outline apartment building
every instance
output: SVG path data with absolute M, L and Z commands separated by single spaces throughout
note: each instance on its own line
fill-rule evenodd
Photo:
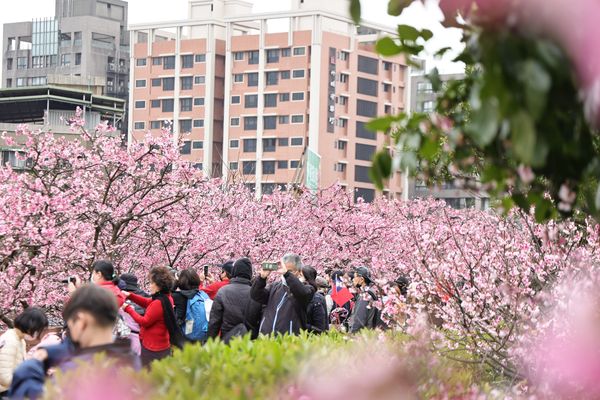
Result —
M 182 154 L 208 175 L 241 180 L 256 190 L 258 196 L 280 186 L 305 183 L 313 189 L 326 188 L 339 183 L 369 202 L 377 195 L 368 175 L 373 153 L 386 145 L 386 136 L 367 131 L 364 124 L 375 116 L 396 113 L 404 109 L 408 69 L 403 58 L 383 59 L 375 53 L 374 44 L 379 37 L 394 33 L 393 29 L 367 22 L 358 27 L 347 17 L 347 0 L 293 0 L 291 9 L 284 12 L 253 14 L 250 3 L 237 0 L 190 0 L 188 20 L 131 26 L 132 58 L 129 141 L 140 139 L 149 131 L 157 135 L 166 124 L 177 141 L 183 134 Z M 402 191 L 402 178 L 397 173 L 388 183 L 385 194 L 400 198 Z

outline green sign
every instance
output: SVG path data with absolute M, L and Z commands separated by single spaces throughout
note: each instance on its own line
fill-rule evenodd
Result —
M 306 187 L 315 193 L 318 190 L 319 182 L 320 156 L 314 152 L 310 149 L 307 149 L 307 157 L 306 180 Z

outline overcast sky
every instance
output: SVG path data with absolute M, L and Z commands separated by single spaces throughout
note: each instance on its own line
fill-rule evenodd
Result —
M 460 50 L 460 33 L 456 30 L 443 28 L 439 22 L 441 18 L 441 13 L 433 3 L 426 8 L 417 3 L 412 5 L 399 17 L 392 17 L 386 14 L 388 0 L 363 0 L 363 14 L 365 19 L 393 26 L 403 22 L 421 28 L 429 28 L 435 33 L 434 39 L 428 49 L 432 53 L 439 48 L 449 46 L 456 50 L 454 54 Z M 187 8 L 188 0 L 129 0 L 129 23 L 134 24 L 170 20 L 184 19 L 187 15 Z M 0 15 L 0 23 L 25 21 L 43 17 L 53 17 L 55 0 L 2 0 L 3 6 Z M 290 0 L 247 0 L 253 3 L 255 12 L 263 12 L 284 10 L 290 7 Z M 450 63 L 451 53 L 443 60 L 430 63 L 429 67 L 435 64 L 444 72 L 452 73 L 463 71 L 462 65 Z

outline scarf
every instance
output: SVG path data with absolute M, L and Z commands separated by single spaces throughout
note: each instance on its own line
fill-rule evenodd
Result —
M 165 324 L 169 333 L 170 344 L 179 348 L 182 348 L 185 342 L 185 338 L 179 327 L 177 325 L 173 307 L 166 292 L 158 292 L 152 295 L 152 300 L 160 300 L 163 310 L 163 315 Z

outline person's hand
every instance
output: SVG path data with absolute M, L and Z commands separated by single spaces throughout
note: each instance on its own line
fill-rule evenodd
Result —
M 40 348 L 36 350 L 33 355 L 33 358 L 42 362 L 43 362 L 48 358 L 48 354 L 46 350 L 42 348 Z
M 130 292 L 122 290 L 121 293 L 125 298 L 130 298 L 128 297 L 132 294 Z
M 200 272 L 199 275 L 200 281 L 204 287 L 204 282 L 206 281 L 206 277 L 204 273 L 205 272 Z
M 261 270 L 260 273 L 260 277 L 264 279 L 267 279 L 270 275 L 272 271 L 268 270 Z
M 121 310 L 126 311 L 127 307 L 128 307 L 131 305 L 126 302 L 125 301 L 121 307 L 120 306 Z

